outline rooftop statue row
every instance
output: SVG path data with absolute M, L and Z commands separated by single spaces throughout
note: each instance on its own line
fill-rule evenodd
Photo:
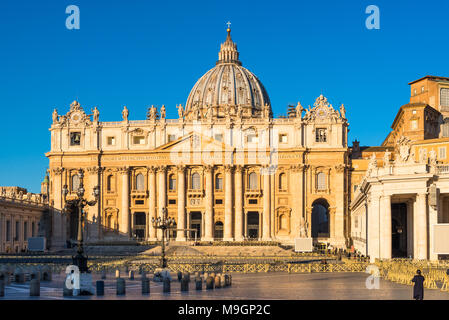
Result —
M 306 122 L 331 120 L 334 122 L 339 119 L 346 120 L 346 112 L 345 107 L 342 103 L 338 113 L 322 94 L 316 100 L 313 108 L 309 105 L 308 109 L 304 108 L 299 101 L 294 110 L 289 116 Z M 65 126 L 69 122 L 73 125 L 99 125 L 99 121 L 100 113 L 97 107 L 91 108 L 91 114 L 86 114 L 79 102 L 75 101 L 70 105 L 70 111 L 65 115 L 59 115 L 55 107 L 52 115 L 53 125 Z M 215 108 L 209 107 L 206 109 L 194 106 L 190 113 L 187 114 L 183 106 L 180 104 L 176 106 L 178 113 L 178 118 L 181 122 L 185 121 L 202 120 L 212 121 L 220 118 Z M 225 111 L 225 116 L 220 119 L 242 121 L 243 117 L 244 108 L 240 105 L 236 106 L 228 106 Z M 148 108 L 146 119 L 152 122 L 166 119 L 166 108 L 164 104 L 158 112 L 158 108 L 153 105 Z M 270 105 L 266 104 L 261 111 L 263 115 L 262 120 L 271 120 L 273 116 Z M 129 109 L 124 105 L 122 112 L 122 118 L 124 122 L 129 122 Z M 254 120 L 250 118 L 249 121 Z

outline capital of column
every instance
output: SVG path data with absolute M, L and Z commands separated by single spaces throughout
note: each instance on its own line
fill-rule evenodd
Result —
M 166 173 L 167 169 L 167 166 L 157 166 L 157 172 L 160 173 Z
M 62 168 L 56 167 L 58 168 L 53 168 L 52 171 L 54 175 L 61 175 L 63 173 L 64 169 Z
M 234 168 L 235 173 L 242 173 L 244 168 L 242 165 L 235 165 Z
M 178 173 L 184 173 L 186 169 L 186 166 L 184 165 L 177 165 L 176 168 Z
M 129 174 L 130 170 L 130 167 L 118 167 L 117 169 L 120 174 Z
M 232 173 L 234 169 L 234 166 L 230 165 L 225 165 L 224 168 L 225 173 Z
M 96 166 L 92 167 L 87 167 L 87 171 L 91 174 L 97 174 L 102 171 L 103 168 Z
M 204 171 L 205 173 L 209 173 L 213 172 L 214 166 L 210 165 L 206 165 L 205 167 L 204 165 Z
M 303 164 L 298 164 L 296 165 L 291 165 L 290 168 L 291 171 L 296 173 L 300 172 L 304 172 L 303 171 L 305 167 L 305 165 Z
M 147 166 L 148 173 L 153 174 L 155 174 L 157 170 L 158 169 L 154 166 L 149 166 L 148 168 Z

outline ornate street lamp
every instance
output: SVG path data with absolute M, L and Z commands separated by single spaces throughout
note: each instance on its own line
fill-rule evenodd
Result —
M 165 236 L 166 230 L 175 228 L 173 226 L 175 222 L 176 221 L 172 218 L 168 218 L 167 208 L 162 208 L 162 216 L 155 219 L 153 216 L 152 220 L 152 224 L 154 228 L 163 230 L 162 231 L 161 258 L 161 266 L 163 269 L 167 267 L 167 260 L 165 256 Z
M 85 206 L 94 206 L 98 201 L 100 194 L 100 189 L 98 185 L 94 187 L 93 191 L 93 195 L 96 200 L 88 201 L 84 198 L 85 189 L 83 184 L 84 172 L 81 168 L 79 174 L 80 181 L 79 186 L 76 192 L 77 197 L 75 199 L 69 200 L 66 199 L 67 195 L 69 192 L 67 185 L 64 185 L 62 190 L 64 198 L 65 205 L 64 210 L 67 210 L 68 207 L 76 207 L 78 211 L 78 224 L 77 247 L 77 254 L 72 257 L 74 265 L 78 266 L 80 273 L 88 273 L 87 261 L 87 257 L 84 253 L 83 242 L 83 238 L 82 225 L 84 209 Z

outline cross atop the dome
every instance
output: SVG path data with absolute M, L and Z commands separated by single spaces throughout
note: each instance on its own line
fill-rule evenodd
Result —
M 231 23 L 229 20 L 226 24 L 228 25 L 228 29 L 230 29 Z

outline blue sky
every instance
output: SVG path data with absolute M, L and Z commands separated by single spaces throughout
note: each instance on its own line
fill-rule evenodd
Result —
M 130 110 L 130 119 L 145 119 L 147 106 L 166 104 L 168 117 L 177 117 L 176 104 L 184 104 L 193 85 L 200 76 L 215 65 L 220 44 L 226 37 L 226 21 L 232 21 L 232 35 L 239 48 L 242 64 L 259 77 L 269 93 L 275 114 L 284 114 L 288 104 L 312 105 L 318 95 L 323 92 L 334 106 L 345 103 L 350 124 L 350 142 L 357 138 L 364 145 L 380 145 L 387 135 L 398 108 L 409 101 L 410 90 L 407 83 L 428 74 L 449 76 L 448 52 L 449 48 L 447 21 L 449 2 L 444 0 L 410 1 L 380 1 L 298 1 L 233 1 L 155 1 L 133 0 L 124 1 L 1 0 L 0 7 L 0 106 L 2 115 L 0 185 L 20 185 L 37 193 L 48 162 L 43 153 L 49 151 L 51 114 L 54 107 L 61 113 L 66 113 L 71 102 L 77 98 L 87 111 L 98 105 L 101 121 L 121 120 L 121 110 L 125 104 Z M 372 3 L 380 8 L 380 30 L 368 30 L 365 26 L 365 8 Z M 80 30 L 68 30 L 65 26 L 67 5 L 78 5 L 81 15 Z

